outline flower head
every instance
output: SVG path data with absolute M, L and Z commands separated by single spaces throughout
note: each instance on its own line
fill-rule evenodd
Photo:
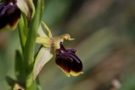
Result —
M 55 59 L 56 63 L 65 74 L 69 77 L 70 77 L 70 74 L 74 76 L 76 76 L 83 73 L 82 70 L 83 65 L 82 64 L 81 60 L 77 57 L 75 53 L 77 51 L 74 49 L 65 49 L 63 45 L 62 46 L 62 42 L 64 42 L 64 40 L 73 40 L 75 39 L 71 38 L 69 34 L 64 34 L 60 36 L 54 37 L 53 36 L 50 30 L 44 22 L 42 22 L 42 23 L 48 34 L 45 34 L 41 26 L 40 26 L 38 31 L 39 37 L 36 38 L 36 43 L 41 44 L 42 44 L 42 46 L 39 51 L 39 53 L 38 53 L 35 61 L 34 70 L 34 79 L 35 79 L 41 70 L 44 65 L 53 57 L 52 50 L 56 50 L 56 55 Z
M 19 8 L 17 6 L 15 1 L 13 0 L 9 0 L 8 2 L 2 3 L 0 5 L 0 30 L 4 29 L 8 29 L 11 28 L 9 29 L 14 30 L 16 27 L 21 14 L 21 12 Z
M 74 49 L 65 49 L 63 45 L 62 44 L 61 42 L 60 44 L 60 48 L 56 50 L 56 56 L 55 61 L 56 63 L 69 78 L 70 76 L 70 74 L 74 76 L 76 76 L 83 73 L 82 70 L 83 66 L 81 60 L 77 57 L 75 53 L 77 51 Z

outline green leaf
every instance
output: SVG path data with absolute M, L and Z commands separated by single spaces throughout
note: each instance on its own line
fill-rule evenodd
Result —
M 24 64 L 21 53 L 17 50 L 16 52 L 15 61 L 15 74 L 17 78 L 17 80 L 18 82 L 23 83 L 25 78 L 24 65 Z
M 39 79 L 37 76 L 36 83 L 36 90 L 42 90 Z
M 13 88 L 16 82 L 15 80 L 8 76 L 6 76 L 6 80 L 9 85 Z
M 46 47 L 42 47 L 39 52 L 36 58 L 33 71 L 34 71 L 34 79 L 36 79 L 36 78 L 42 69 L 43 67 L 53 56 L 51 53 L 51 48 L 50 47 L 44 48 Z
M 22 15 L 21 14 L 21 18 L 18 25 L 19 35 L 21 46 L 23 51 L 24 49 L 24 48 L 26 41 L 26 33 L 28 26 L 27 28 L 27 23 L 25 19 L 27 19 Z

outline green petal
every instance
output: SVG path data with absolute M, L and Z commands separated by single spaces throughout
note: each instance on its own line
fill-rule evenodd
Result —
M 50 47 L 51 46 L 51 42 L 49 38 L 47 37 L 37 37 L 36 39 L 36 43 L 41 44 L 45 47 Z
M 59 36 L 61 39 L 70 40 L 74 40 L 74 38 L 71 38 L 69 34 L 66 34 Z
M 43 21 L 42 23 L 44 27 L 48 33 L 48 35 L 51 39 L 53 36 L 50 29 L 49 28 Z
M 59 46 L 60 42 L 62 42 L 65 40 L 63 39 L 68 40 L 74 40 L 74 38 L 71 38 L 69 34 L 65 34 L 57 37 L 55 37 L 53 39 L 54 43 L 54 47 L 55 49 L 59 49 L 60 48 L 60 44 Z

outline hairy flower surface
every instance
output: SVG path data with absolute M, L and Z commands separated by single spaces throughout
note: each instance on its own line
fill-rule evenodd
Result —
M 56 50 L 56 56 L 55 61 L 56 63 L 69 78 L 71 76 L 69 75 L 77 76 L 78 76 L 78 75 L 83 73 L 82 70 L 83 66 L 81 60 L 77 57 L 75 53 L 77 51 L 74 49 L 65 49 L 63 45 L 62 44 L 61 42 L 60 44 L 60 48 Z

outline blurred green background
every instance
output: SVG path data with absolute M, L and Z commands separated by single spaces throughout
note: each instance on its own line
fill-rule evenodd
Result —
M 45 0 L 45 7 L 43 16 L 43 20 L 50 28 L 54 36 L 63 34 L 68 33 L 76 40 L 72 41 L 65 41 L 64 46 L 68 48 L 74 48 L 78 51 L 76 53 L 83 63 L 83 68 L 84 74 L 80 75 L 77 77 L 71 77 L 69 78 L 56 66 L 54 58 L 49 62 L 45 65 L 39 76 L 39 77 L 43 90 L 135 90 L 135 0 Z M 9 88 L 5 80 L 5 78 L 7 75 L 15 78 L 14 71 L 14 64 L 15 50 L 20 48 L 18 35 L 18 31 L 16 30 L 12 32 L 7 31 L 3 32 L 0 32 L 0 90 L 8 90 Z

